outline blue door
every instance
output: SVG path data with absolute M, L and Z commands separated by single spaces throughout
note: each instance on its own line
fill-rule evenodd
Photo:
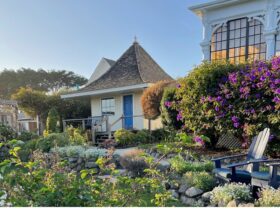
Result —
M 124 128 L 127 129 L 132 129 L 133 127 L 133 99 L 132 95 L 125 95 L 127 96 L 123 96 L 123 105 L 124 121 Z

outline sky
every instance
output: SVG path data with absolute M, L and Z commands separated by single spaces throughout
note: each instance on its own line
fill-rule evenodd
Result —
M 209 2 L 211 0 L 0 0 L 0 70 L 26 68 L 52 70 L 68 70 L 89 78 L 102 57 L 116 60 L 132 45 L 135 35 L 140 44 L 168 74 L 175 78 L 181 77 L 201 62 L 202 54 L 199 43 L 202 39 L 202 25 L 200 20 L 195 14 L 188 10 L 188 7 L 199 3 Z

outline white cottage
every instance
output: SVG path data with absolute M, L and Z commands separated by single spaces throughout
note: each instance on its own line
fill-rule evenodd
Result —
M 227 59 L 234 63 L 242 62 L 248 59 L 253 60 L 261 60 L 268 59 L 276 55 L 280 55 L 280 34 L 279 30 L 280 10 L 280 0 L 215 0 L 207 3 L 196 5 L 189 8 L 201 18 L 203 25 L 203 40 L 201 44 L 204 60 L 216 60 Z
M 173 80 L 152 58 L 139 44 L 136 40 L 123 55 L 116 61 L 104 58 L 100 62 L 93 73 L 87 84 L 79 90 L 62 96 L 63 99 L 74 98 L 80 98 L 81 101 L 85 98 L 90 98 L 91 102 L 91 114 L 93 119 L 98 119 L 98 116 L 105 116 L 109 118 L 106 126 L 100 127 L 101 131 L 107 130 L 108 126 L 110 126 L 110 132 L 121 128 L 138 130 L 151 128 L 152 129 L 160 128 L 162 126 L 159 119 L 149 122 L 145 118 L 144 120 L 141 104 L 141 97 L 144 89 L 156 82 L 162 80 Z M 93 124 L 99 124 L 93 122 Z

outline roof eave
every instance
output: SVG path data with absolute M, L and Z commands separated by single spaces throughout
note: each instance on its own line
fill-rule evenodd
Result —
M 111 94 L 120 93 L 126 91 L 131 91 L 140 90 L 148 87 L 152 84 L 150 83 L 145 83 L 141 84 L 135 85 L 120 87 L 116 88 L 112 88 L 99 90 L 88 91 L 82 92 L 76 92 L 63 95 L 61 95 L 61 98 L 64 99 L 68 99 L 80 97 L 95 96 L 96 96 L 104 94 L 108 94 L 113 93 Z
M 217 1 L 213 1 L 196 5 L 192 6 L 188 8 L 190 10 L 199 16 L 200 16 L 204 13 L 202 12 L 211 9 L 219 8 L 224 6 L 233 5 L 231 4 L 247 1 L 249 0 L 215 0 Z

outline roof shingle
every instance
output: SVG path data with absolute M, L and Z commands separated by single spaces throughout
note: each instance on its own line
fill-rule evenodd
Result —
M 132 46 L 115 62 L 109 70 L 98 79 L 89 84 L 85 87 L 76 92 L 82 92 L 98 90 L 120 87 L 142 84 L 147 83 L 153 83 L 162 80 L 173 80 L 152 58 L 137 42 L 134 42 Z

